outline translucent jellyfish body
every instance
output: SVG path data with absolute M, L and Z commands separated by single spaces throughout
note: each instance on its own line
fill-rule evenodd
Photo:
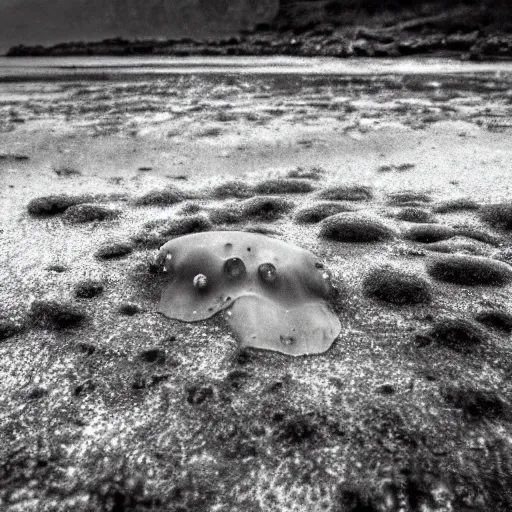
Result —
M 272 350 L 296 356 L 326 352 L 341 331 L 340 321 L 329 305 L 333 289 L 329 274 L 310 251 L 259 234 L 233 231 L 218 231 L 192 234 L 173 239 L 161 248 L 156 258 L 156 263 L 170 278 L 162 293 L 158 311 L 170 318 L 191 322 L 207 319 L 226 309 L 226 318 L 241 346 Z

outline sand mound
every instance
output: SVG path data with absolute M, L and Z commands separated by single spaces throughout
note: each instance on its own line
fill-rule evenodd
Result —
M 512 281 L 512 269 L 506 264 L 483 257 L 456 255 L 449 255 L 435 260 L 430 263 L 427 268 L 430 275 L 436 279 L 461 285 L 485 285 L 502 286 Z
M 430 301 L 432 294 L 431 287 L 426 280 L 417 275 L 393 268 L 387 267 L 377 268 L 370 271 L 363 281 L 363 291 L 367 296 L 398 305 L 408 305 L 413 304 L 426 303 Z
M 319 198 L 331 201 L 367 201 L 373 198 L 373 192 L 370 187 L 362 185 L 340 185 L 338 186 L 334 186 L 321 190 L 318 195 Z
M 295 215 L 294 220 L 298 223 L 317 223 L 328 217 L 332 216 L 339 213 L 353 211 L 353 207 L 349 205 L 332 201 L 327 201 L 323 202 L 319 202 L 299 210 Z
M 321 238 L 343 242 L 376 242 L 385 241 L 391 239 L 395 236 L 394 230 L 378 218 L 354 213 L 340 213 L 325 219 L 321 222 L 319 235 Z

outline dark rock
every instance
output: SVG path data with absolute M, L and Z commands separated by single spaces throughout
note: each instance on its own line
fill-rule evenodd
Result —
M 129 303 L 125 303 L 120 306 L 118 310 L 120 314 L 127 316 L 133 316 L 139 313 L 140 313 L 141 309 L 138 305 Z
M 478 322 L 488 327 L 497 329 L 508 333 L 512 333 L 512 314 L 505 311 L 499 310 L 489 310 L 480 312 L 474 317 Z
M 90 200 L 90 196 L 79 196 L 57 195 L 51 195 L 33 199 L 27 204 L 27 209 L 30 214 L 36 216 L 46 216 L 53 215 L 65 212 L 69 207 L 80 204 L 86 203 Z
M 71 223 L 84 223 L 96 221 L 101 221 L 114 219 L 120 216 L 121 212 L 116 209 L 110 208 L 95 204 L 89 204 L 86 203 L 69 206 L 64 213 L 64 219 Z
M 125 241 L 107 241 L 101 245 L 95 253 L 95 257 L 99 259 L 109 259 L 118 258 L 129 254 L 133 252 L 134 246 L 133 242 Z
M 395 235 L 395 231 L 379 219 L 354 213 L 341 213 L 324 219 L 320 224 L 320 228 L 319 237 L 342 242 L 356 242 L 360 243 L 371 242 L 378 242 L 392 239 Z
M 88 279 L 78 283 L 75 287 L 75 296 L 78 298 L 88 299 L 93 298 L 101 294 L 104 290 L 104 286 L 102 282 L 97 280 L 92 279 Z
M 10 320 L 0 320 L 0 341 L 10 338 L 21 332 L 24 328 L 22 326 Z
M 208 400 L 212 399 L 214 395 L 214 391 L 212 385 L 195 385 L 193 386 L 188 386 L 186 389 L 187 398 L 187 402 L 192 405 L 198 405 L 203 403 Z
M 421 206 L 432 201 L 431 197 L 426 193 L 410 191 L 403 191 L 395 193 L 389 195 L 387 203 L 392 206 Z
M 190 194 L 187 194 L 173 186 L 169 186 L 161 190 L 153 190 L 143 195 L 135 200 L 135 204 L 138 206 L 170 206 L 178 203 L 186 199 L 193 198 Z
M 480 219 L 484 222 L 495 228 L 499 228 L 507 230 L 512 230 L 512 202 L 508 203 L 502 203 L 483 206 L 480 211 Z
M 62 329 L 75 327 L 80 325 L 86 320 L 87 316 L 84 310 L 73 304 L 68 302 L 53 300 L 36 300 L 31 304 L 30 316 L 34 325 L 45 328 Z
M 337 202 L 330 202 L 326 201 L 313 204 L 302 209 L 297 212 L 294 220 L 298 223 L 317 223 L 330 216 L 340 213 L 353 211 L 353 207 L 349 205 Z
M 457 231 L 449 226 L 430 224 L 420 224 L 413 226 L 407 230 L 404 236 L 406 239 L 427 244 L 444 240 L 451 238 L 457 235 Z
M 480 204 L 472 199 L 468 198 L 459 198 L 457 199 L 449 200 L 436 204 L 433 208 L 433 212 L 438 213 L 447 213 L 459 211 L 464 210 L 476 210 L 480 209 Z
M 502 286 L 512 281 L 512 269 L 507 264 L 497 261 L 482 257 L 461 255 L 448 255 L 435 260 L 428 264 L 427 268 L 430 275 L 439 280 L 456 284 L 465 285 L 481 285 Z
M 318 196 L 319 198 L 331 201 L 367 201 L 373 198 L 373 192 L 370 187 L 362 185 L 341 185 L 327 188 L 319 192 Z
M 471 351 L 487 339 L 486 333 L 474 322 L 461 318 L 446 317 L 435 322 L 431 329 L 422 334 L 425 344 L 429 342 L 434 341 L 440 344 L 458 352 L 467 352 Z
M 396 216 L 397 219 L 408 222 L 419 223 L 431 223 L 435 222 L 435 218 L 431 213 L 426 210 L 420 208 L 414 207 L 403 208 Z
M 266 195 L 290 194 L 307 193 L 314 191 L 315 187 L 308 181 L 296 179 L 269 179 L 254 185 L 254 190 L 257 194 Z
M 409 305 L 430 302 L 432 295 L 431 286 L 426 280 L 419 276 L 388 267 L 372 269 L 363 281 L 363 290 L 366 295 L 375 298 L 397 305 Z
M 91 379 L 87 379 L 81 383 L 76 386 L 74 390 L 74 395 L 77 396 L 83 395 L 83 394 L 88 392 L 93 391 L 96 389 L 96 384 Z
M 48 395 L 48 391 L 46 388 L 39 386 L 34 386 L 28 391 L 26 396 L 28 400 L 37 400 L 42 398 L 47 395 Z
M 469 385 L 459 385 L 449 384 L 441 387 L 440 391 L 441 395 L 446 402 L 456 408 L 461 409 L 468 419 L 477 420 L 488 419 L 486 420 L 501 419 L 505 416 L 509 405 L 494 391 L 479 389 Z
M 255 195 L 252 189 L 249 185 L 244 182 L 240 181 L 231 181 L 222 184 L 214 188 L 212 194 L 213 197 L 221 199 L 233 197 L 236 198 L 246 198 Z
M 281 198 L 267 197 L 262 197 L 258 196 L 253 198 L 243 201 L 241 205 L 241 214 L 243 219 L 249 219 L 263 221 L 272 221 L 278 219 L 291 210 L 295 206 L 292 202 Z
M 164 364 L 166 357 L 165 350 L 158 348 L 149 349 L 144 351 L 140 353 L 140 357 L 144 362 L 149 363 Z

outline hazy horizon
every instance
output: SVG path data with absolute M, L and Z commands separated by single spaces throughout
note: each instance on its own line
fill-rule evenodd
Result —
M 236 33 L 245 28 L 249 28 L 258 22 L 271 20 L 275 15 L 278 7 L 278 0 L 262 0 L 255 2 L 247 0 L 132 0 L 84 0 L 3 0 L 0 6 L 0 53 L 4 53 L 12 46 L 21 44 L 30 45 L 48 45 L 71 41 L 98 41 L 106 38 L 119 37 L 134 39 L 189 37 L 206 37 L 215 35 Z

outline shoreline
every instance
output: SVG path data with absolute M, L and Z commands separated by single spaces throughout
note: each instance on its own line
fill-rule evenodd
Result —
M 512 34 L 482 30 L 447 33 L 441 31 L 403 32 L 394 32 L 388 28 L 374 29 L 363 27 L 351 27 L 335 31 L 317 28 L 298 34 L 294 32 L 258 31 L 222 39 L 205 41 L 189 39 L 171 40 L 131 40 L 116 38 L 90 42 L 65 42 L 49 46 L 21 44 L 10 48 L 4 56 L 9 57 L 59 57 L 80 56 L 84 57 L 101 56 L 119 57 L 126 56 L 221 57 L 291 57 L 331 57 L 340 59 L 376 57 L 397 58 L 418 56 L 449 57 L 473 61 L 493 59 L 512 60 Z

